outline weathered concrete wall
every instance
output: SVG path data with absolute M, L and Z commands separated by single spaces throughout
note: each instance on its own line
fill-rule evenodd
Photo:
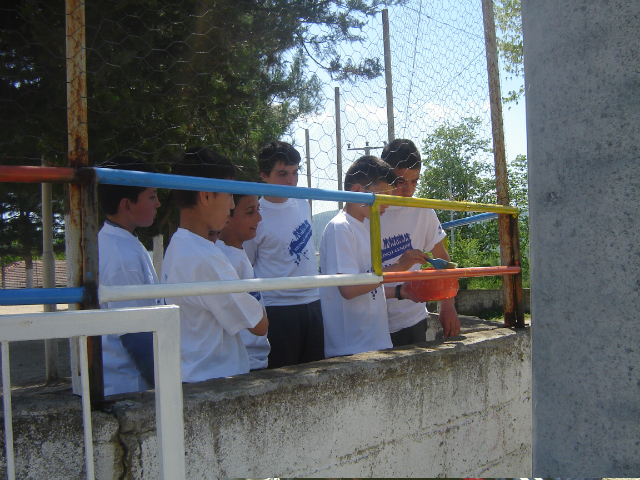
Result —
M 640 470 L 640 171 L 640 2 L 624 0 L 522 0 L 528 140 L 532 314 L 536 321 L 532 335 L 533 369 L 533 474 L 537 477 L 635 477 Z
M 277 476 L 356 477 L 438 477 L 528 477 L 531 473 L 530 329 L 516 331 L 477 324 L 473 329 L 485 329 L 474 333 L 467 329 L 454 340 L 330 360 L 184 386 L 185 437 L 188 478 L 257 477 Z M 14 397 L 18 478 L 70 479 L 84 476 L 80 401 L 68 395 L 31 395 Z M 123 396 L 106 411 L 93 414 L 98 479 L 156 478 L 157 465 L 153 394 Z
M 476 316 L 488 311 L 495 311 L 503 308 L 503 293 L 501 289 L 479 289 L 477 290 L 460 290 L 455 299 L 456 310 L 459 314 Z M 530 313 L 530 289 L 523 289 L 524 309 L 526 313 Z

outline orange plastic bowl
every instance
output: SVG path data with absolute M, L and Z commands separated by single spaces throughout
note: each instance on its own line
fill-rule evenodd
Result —
M 412 295 L 423 302 L 430 301 L 437 301 L 453 297 L 457 294 L 459 286 L 457 278 L 446 278 L 442 279 L 417 280 L 409 282 L 409 289 Z M 428 270 L 436 270 L 432 267 L 425 269 Z

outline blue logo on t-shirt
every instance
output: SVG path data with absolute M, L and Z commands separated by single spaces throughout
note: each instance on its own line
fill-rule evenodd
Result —
M 289 249 L 290 255 L 295 257 L 295 262 L 299 267 L 301 260 L 301 256 L 308 260 L 308 251 L 306 248 L 312 235 L 312 231 L 310 223 L 306 220 L 293 230 L 293 234 L 295 239 L 291 241 Z
M 409 233 L 405 233 L 382 239 L 382 262 L 391 260 L 401 255 L 405 250 L 413 248 Z
M 257 300 L 260 301 L 262 297 L 260 292 L 247 292 L 252 296 Z

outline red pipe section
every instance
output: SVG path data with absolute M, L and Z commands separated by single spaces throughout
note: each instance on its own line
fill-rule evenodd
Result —
M 477 277 L 484 276 L 511 275 L 520 273 L 521 268 L 516 266 L 497 266 L 495 267 L 481 267 L 461 268 L 437 270 L 427 270 L 400 272 L 393 272 L 383 273 L 383 283 L 403 282 L 414 280 L 421 280 L 445 278 Z
M 0 182 L 38 183 L 78 183 L 82 181 L 77 172 L 74 168 L 66 167 L 52 167 L 30 166 L 0 166 Z

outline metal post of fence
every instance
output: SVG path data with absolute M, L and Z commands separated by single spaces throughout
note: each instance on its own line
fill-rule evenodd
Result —
M 383 29 L 384 57 L 385 71 L 387 112 L 388 130 L 388 142 L 395 140 L 394 118 L 393 99 L 392 73 L 391 66 L 390 30 L 389 25 L 388 9 L 382 9 Z
M 341 138 L 340 106 L 340 91 L 339 87 L 335 87 L 335 106 L 336 128 L 336 140 L 337 160 L 337 164 L 338 190 L 342 190 L 342 161 Z M 343 207 L 343 203 L 341 200 L 338 205 L 340 211 Z
M 87 91 L 86 74 L 85 23 L 85 9 L 83 0 L 65 0 L 66 28 L 67 112 L 69 166 L 74 167 L 85 167 L 89 165 L 88 156 Z M 97 290 L 98 273 L 97 264 L 97 222 L 95 194 L 95 184 L 87 185 L 70 184 L 68 209 L 66 217 L 66 244 L 69 249 L 67 253 L 68 285 L 75 287 L 86 284 L 92 290 Z M 101 337 L 89 337 L 88 351 L 92 401 L 100 401 L 103 397 L 102 358 Z M 72 377 L 78 373 L 77 349 L 72 349 Z M 87 304 L 83 304 L 81 308 L 96 308 L 97 296 L 90 290 L 91 301 Z M 74 385 L 74 393 L 80 393 L 80 386 L 76 377 Z
M 498 205 L 509 205 L 508 185 L 502 112 L 502 102 L 500 86 L 500 77 L 493 5 L 492 0 L 482 0 L 486 52 L 490 99 L 494 157 Z M 521 273 L 514 276 L 503 276 L 503 291 L 505 326 L 511 326 L 524 327 L 524 306 L 522 300 L 522 278 Z M 520 265 L 519 243 L 513 241 L 514 236 L 518 238 L 517 227 L 517 220 L 513 222 L 510 215 L 499 215 L 499 227 L 501 258 L 501 264 L 507 266 Z
M 311 178 L 310 155 L 310 147 L 309 130 L 305 128 L 305 138 L 306 160 L 307 178 L 307 182 L 308 188 L 311 188 Z M 312 207 L 313 209 L 312 199 L 308 199 L 311 211 L 313 213 Z
M 53 223 L 52 200 L 52 183 L 42 183 L 42 220 L 43 242 L 42 267 L 42 288 L 55 288 L 55 258 L 53 252 Z M 45 348 L 45 357 L 46 381 L 51 381 L 59 378 L 58 363 L 58 346 L 57 339 L 48 339 L 44 340 Z M 56 304 L 45 304 L 43 307 L 44 312 L 56 312 Z M 43 167 L 45 162 L 43 158 Z

